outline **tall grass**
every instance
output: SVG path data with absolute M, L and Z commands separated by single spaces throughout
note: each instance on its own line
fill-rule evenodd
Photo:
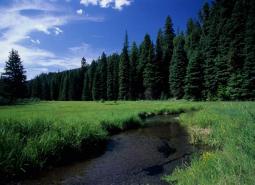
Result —
M 167 110 L 174 113 L 180 112 L 191 109 L 194 105 L 188 102 L 180 102 L 176 103 L 155 101 L 151 102 L 147 101 L 139 102 L 107 102 L 103 103 L 97 102 L 43 102 L 34 104 L 0 107 L 0 176 L 20 174 L 32 169 L 39 169 L 56 162 L 61 161 L 64 156 L 68 156 L 68 153 L 76 153 L 80 152 L 87 153 L 94 149 L 100 149 L 101 146 L 95 144 L 105 141 L 109 132 L 119 131 L 139 126 L 142 122 L 138 115 L 142 112 L 159 112 L 163 110 Z
M 169 183 L 174 182 L 179 185 L 189 184 L 190 185 L 216 185 L 246 184 L 255 185 L 255 180 L 254 176 L 255 172 L 255 114 L 255 102 L 233 103 L 219 103 L 208 103 L 204 104 L 204 108 L 200 111 L 193 114 L 183 114 L 181 117 L 181 122 L 189 128 L 196 127 L 209 129 L 210 131 L 207 137 L 203 137 L 203 133 L 195 132 L 194 129 L 190 129 L 192 135 L 197 139 L 193 140 L 201 144 L 205 144 L 215 149 L 209 152 L 206 152 L 199 157 L 194 157 L 191 163 L 191 165 L 186 168 L 177 170 L 171 175 L 166 178 Z
M 23 173 L 31 169 L 40 169 L 57 161 L 61 161 L 68 151 L 72 153 L 88 153 L 93 149 L 100 149 L 101 145 L 96 144 L 106 140 L 109 133 L 123 130 L 139 126 L 142 122 L 141 118 L 147 113 L 154 112 L 161 113 L 166 112 L 173 113 L 188 112 L 181 114 L 180 119 L 181 124 L 186 126 L 191 136 L 190 143 L 206 145 L 213 149 L 204 153 L 200 156 L 195 156 L 189 166 L 175 170 L 173 174 L 165 178 L 170 183 L 193 185 L 236 184 L 255 184 L 255 180 L 254 176 L 255 172 L 255 102 L 192 102 L 178 101 L 174 102 L 168 101 L 140 101 L 138 102 L 41 102 L 37 104 L 0 107 L 0 176 L 18 174 Z M 198 111 L 187 112 L 187 110 L 199 109 Z

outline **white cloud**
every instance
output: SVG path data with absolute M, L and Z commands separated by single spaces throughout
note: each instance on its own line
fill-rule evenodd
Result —
M 129 0 L 115 0 L 115 7 L 114 8 L 119 10 L 123 10 L 121 9 L 125 6 L 129 6 L 131 3 L 131 1 Z
M 45 71 L 70 69 L 81 65 L 77 57 L 81 55 L 75 55 L 71 52 L 64 55 L 64 57 L 60 57 L 50 51 L 39 48 L 40 40 L 31 38 L 30 34 L 33 32 L 37 32 L 51 36 L 58 35 L 64 32 L 60 27 L 73 21 L 91 21 L 98 22 L 103 21 L 103 17 L 83 16 L 84 17 L 70 14 L 70 12 L 64 10 L 58 5 L 50 3 L 46 3 L 42 0 L 23 0 L 19 1 L 15 1 L 11 6 L 6 7 L 0 6 L 0 13 L 1 11 L 0 21 L 0 71 L 4 69 L 5 62 L 8 58 L 9 51 L 12 49 L 18 50 L 19 53 L 24 63 L 25 69 L 26 67 L 28 79 L 29 79 Z M 27 10 L 38 11 L 39 15 L 37 14 L 33 16 L 23 14 Z M 34 44 L 32 45 L 26 45 L 21 43 L 27 39 Z
M 39 45 L 41 43 L 40 40 L 36 39 L 37 40 L 31 39 L 30 41 L 34 44 L 38 44 Z
M 113 4 L 114 0 L 100 0 L 99 3 L 100 6 L 104 8 L 108 8 L 111 4 L 112 2 Z
M 111 7 L 118 10 L 122 10 L 124 6 L 129 6 L 131 4 L 132 0 L 80 0 L 80 4 L 82 4 L 86 6 L 92 5 L 96 6 L 97 5 L 103 8 L 106 8 Z
M 82 15 L 83 14 L 83 10 L 81 9 L 80 9 L 75 12 L 79 15 Z
M 62 33 L 63 33 L 63 29 L 62 31 L 59 27 L 55 27 L 54 33 L 56 34 L 54 35 L 58 35 Z
M 84 4 L 86 6 L 91 5 L 89 4 L 94 5 L 98 5 L 98 0 L 81 0 L 80 3 L 80 4 Z

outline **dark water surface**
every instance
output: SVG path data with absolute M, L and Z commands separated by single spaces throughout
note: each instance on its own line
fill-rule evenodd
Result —
M 147 121 L 149 126 L 145 128 L 142 128 L 125 132 L 111 137 L 107 145 L 107 151 L 99 157 L 90 160 L 52 169 L 46 172 L 42 172 L 40 175 L 20 183 L 25 185 L 50 184 L 83 185 L 162 185 L 167 184 L 160 179 L 165 175 L 169 175 L 176 167 L 188 162 L 190 154 L 195 151 L 195 148 L 188 143 L 188 137 L 184 129 L 179 126 L 177 119 L 177 117 L 169 116 L 157 116 L 148 120 Z

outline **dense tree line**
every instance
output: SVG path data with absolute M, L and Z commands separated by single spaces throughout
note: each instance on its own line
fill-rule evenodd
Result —
M 175 34 L 171 17 L 167 17 L 164 27 L 159 29 L 155 44 L 152 40 L 149 34 L 146 34 L 142 43 L 138 45 L 134 42 L 129 46 L 128 34 L 126 32 L 123 48 L 120 54 L 115 53 L 109 56 L 103 53 L 101 57 L 90 64 L 86 64 L 84 57 L 81 63 L 81 68 L 57 73 L 41 74 L 34 79 L 28 82 L 28 97 L 36 97 L 46 100 L 124 100 L 182 98 L 193 100 L 255 100 L 255 1 L 251 0 L 216 0 L 211 3 L 206 3 L 200 11 L 197 20 L 192 19 L 188 20 L 186 31 Z

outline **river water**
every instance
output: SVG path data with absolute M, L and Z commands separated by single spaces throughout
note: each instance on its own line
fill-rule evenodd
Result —
M 112 136 L 107 143 L 106 151 L 100 156 L 89 160 L 51 169 L 43 172 L 18 184 L 27 185 L 47 185 L 51 184 L 78 185 L 164 185 L 167 183 L 161 178 L 172 173 L 177 166 L 181 166 L 189 162 L 190 155 L 196 150 L 193 146 L 188 143 L 188 136 L 184 129 L 178 124 L 178 117 L 172 116 L 157 116 L 146 120 L 148 127 L 128 131 Z

